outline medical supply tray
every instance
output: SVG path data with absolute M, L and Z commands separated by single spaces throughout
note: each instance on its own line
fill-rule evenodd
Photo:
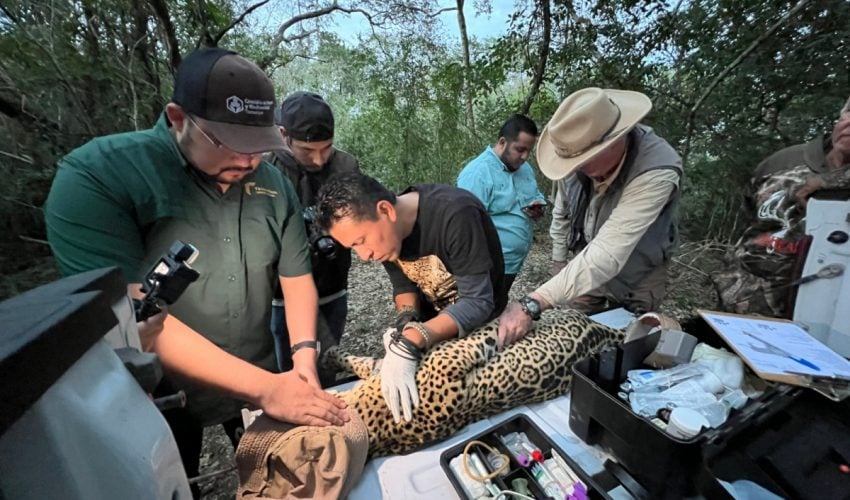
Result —
M 616 483 L 612 476 L 604 472 L 590 477 L 528 417 L 520 413 L 507 420 L 482 432 L 475 436 L 443 451 L 440 457 L 440 465 L 461 499 L 468 498 L 463 486 L 450 465 L 452 459 L 463 454 L 465 447 L 472 441 L 482 441 L 511 459 L 506 475 L 493 478 L 494 484 L 501 490 L 511 489 L 511 483 L 514 479 L 523 478 L 528 481 L 528 486 L 534 497 L 542 499 L 549 498 L 533 479 L 530 469 L 521 466 L 498 437 L 514 432 L 524 432 L 530 441 L 538 446 L 545 459 L 553 458 L 552 450 L 556 451 L 585 485 L 590 499 L 609 498 L 604 492 L 616 486 Z M 479 448 L 482 458 L 485 454 L 483 448 L 473 444 L 472 449 Z M 488 463 L 484 463 L 490 473 L 494 469 Z
M 850 475 L 844 472 L 850 458 L 850 413 L 847 402 L 834 403 L 813 392 L 782 384 L 770 384 L 762 395 L 739 410 L 733 410 L 725 424 L 686 440 L 675 438 L 647 419 L 636 414 L 617 394 L 628 370 L 644 367 L 642 360 L 653 350 L 658 338 L 658 333 L 608 349 L 574 364 L 569 425 L 572 431 L 589 445 L 596 445 L 608 452 L 618 461 L 616 477 L 636 498 L 678 498 L 698 494 L 711 498 L 728 498 L 729 494 L 718 481 L 751 480 L 783 497 L 846 498 L 850 488 Z M 724 345 L 702 319 L 696 319 L 682 329 L 715 347 Z

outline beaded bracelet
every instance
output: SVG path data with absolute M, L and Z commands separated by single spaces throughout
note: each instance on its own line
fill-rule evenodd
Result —
M 418 332 L 422 336 L 425 341 L 425 346 L 424 351 L 428 351 L 432 345 L 431 337 L 425 325 L 421 322 L 411 321 L 405 325 L 404 329 L 412 329 Z

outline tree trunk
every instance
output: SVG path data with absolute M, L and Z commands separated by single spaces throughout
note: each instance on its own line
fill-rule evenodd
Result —
M 132 115 L 135 129 L 139 130 L 139 124 L 149 124 L 153 122 L 161 110 L 156 95 L 150 89 L 159 90 L 159 76 L 155 71 L 151 59 L 152 46 L 149 40 L 148 26 L 149 22 L 149 11 L 141 0 L 132 0 L 133 16 L 132 43 L 128 67 L 128 77 L 131 83 L 130 93 L 133 105 Z M 135 82 L 143 82 L 147 84 L 137 86 Z M 132 65 L 137 61 L 138 70 Z
M 466 126 L 475 134 L 475 123 L 472 92 L 471 85 L 471 65 L 469 43 L 464 13 L 463 9 L 464 5 L 464 0 L 457 0 L 458 22 L 463 54 L 463 90 L 466 112 Z
M 167 4 L 165 0 L 150 0 L 150 3 L 161 23 L 166 36 L 166 41 L 170 58 L 170 64 L 171 72 L 175 73 L 181 61 L 180 47 L 176 35 L 176 31 L 168 10 Z
M 551 13 L 549 0 L 538 0 L 538 6 L 543 22 L 543 29 L 542 38 L 539 46 L 537 62 L 533 69 L 533 76 L 529 92 L 519 112 L 527 116 L 532 105 L 538 94 L 543 81 L 550 47 L 551 31 Z

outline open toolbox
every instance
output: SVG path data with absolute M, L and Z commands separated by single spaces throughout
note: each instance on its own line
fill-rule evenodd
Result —
M 573 489 L 574 496 L 566 495 L 562 498 L 610 498 L 604 493 L 618 484 L 612 477 L 606 473 L 590 477 L 528 417 L 523 414 L 519 414 L 491 428 L 442 452 L 439 463 L 460 497 L 465 499 L 494 497 L 493 492 L 486 492 L 486 487 L 478 486 L 479 490 L 485 490 L 485 496 L 470 496 L 468 487 L 458 475 L 464 473 L 459 459 L 452 467 L 452 460 L 462 455 L 468 444 L 476 441 L 486 443 L 490 448 L 510 458 L 506 471 L 492 479 L 493 486 L 500 491 L 514 491 L 515 479 L 525 480 L 530 496 L 539 499 L 552 498 L 536 480 L 532 468 L 536 462 L 532 459 L 525 465 L 521 464 L 499 437 L 522 432 L 540 453 L 534 457 L 547 463 L 556 455 L 562 458 L 573 475 L 581 482 L 581 486 Z M 473 443 L 469 449 L 470 454 L 475 451 L 481 459 L 482 464 L 488 474 L 495 472 L 495 467 L 485 458 L 489 452 L 488 448 Z M 471 470 L 475 470 L 471 460 L 469 464 Z
M 656 347 L 657 334 L 604 350 L 575 364 L 571 397 L 570 429 L 587 444 L 598 446 L 612 455 L 618 462 L 615 469 L 605 466 L 635 498 L 678 498 L 699 494 L 709 498 L 729 498 L 729 493 L 718 481 L 750 480 L 780 496 L 788 498 L 850 498 L 850 443 L 850 401 L 834 403 L 810 391 L 782 384 L 770 384 L 761 396 L 748 402 L 742 409 L 733 411 L 725 423 L 689 439 L 679 439 L 633 411 L 617 394 L 628 370 L 645 367 L 641 361 Z M 723 341 L 699 318 L 682 329 L 715 347 L 723 346 Z

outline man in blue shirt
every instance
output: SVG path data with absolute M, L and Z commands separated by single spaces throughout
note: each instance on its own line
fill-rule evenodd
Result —
M 520 114 L 514 114 L 500 128 L 498 141 L 492 147 L 488 146 L 480 155 L 468 163 L 459 174 L 457 186 L 471 192 L 481 200 L 492 219 L 497 230 L 503 251 L 505 267 L 505 282 L 504 293 L 507 294 L 529 251 L 533 236 L 532 222 L 537 220 L 544 214 L 545 198 L 538 188 L 533 169 L 527 161 L 538 134 L 538 129 L 532 119 Z

